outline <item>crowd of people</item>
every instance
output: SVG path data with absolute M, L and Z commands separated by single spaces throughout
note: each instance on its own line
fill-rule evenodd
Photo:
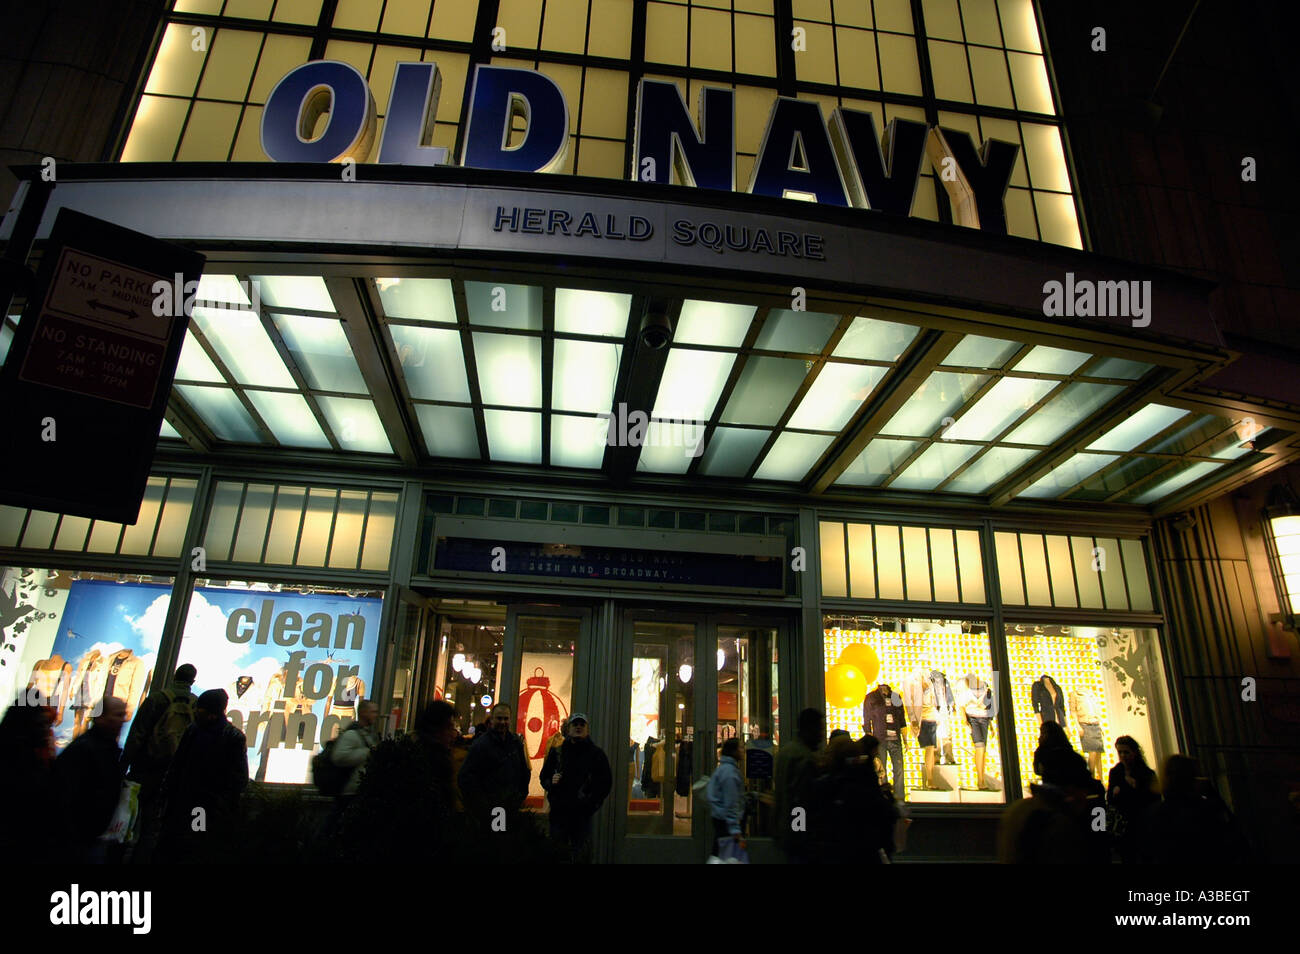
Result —
M 592 740 L 587 715 L 574 712 L 550 741 L 537 779 L 547 799 L 545 814 L 525 811 L 533 772 L 508 704 L 498 704 L 469 739 L 462 737 L 452 704 L 435 700 L 418 713 L 411 733 L 381 739 L 377 704 L 362 699 L 351 722 L 322 756 L 341 772 L 333 808 L 303 853 L 319 861 L 365 862 L 415 850 L 453 860 L 588 861 L 595 819 L 614 782 L 608 757 Z M 48 855 L 52 838 L 65 842 L 60 856 L 79 862 L 211 862 L 228 858 L 240 835 L 241 797 L 249 783 L 246 737 L 226 719 L 227 694 L 219 688 L 194 695 L 195 668 L 182 664 L 169 687 L 152 694 L 139 709 L 123 747 L 117 745 L 126 716 L 123 702 L 106 697 L 91 727 L 55 757 L 50 701 L 25 694 L 0 722 L 0 757 L 12 771 L 0 817 L 23 822 L 3 826 L 3 848 Z M 1236 820 L 1190 757 L 1171 755 L 1158 779 L 1135 739 L 1122 735 L 1106 785 L 1095 777 L 1060 725 L 1047 720 L 1041 727 L 1030 794 L 1006 807 L 999 831 L 999 860 L 1009 863 L 1229 863 L 1247 860 L 1246 841 Z M 810 707 L 799 714 L 795 735 L 777 749 L 769 799 L 776 845 L 788 863 L 890 863 L 904 847 L 912 818 L 885 778 L 888 755 L 870 731 L 859 740 L 838 729 L 826 737 L 824 713 Z M 703 796 L 712 823 L 714 856 L 743 851 L 753 803 L 747 796 L 741 743 L 733 737 L 723 742 Z M 134 836 L 122 838 L 123 791 L 135 791 Z M 116 825 L 119 837 L 104 837 Z

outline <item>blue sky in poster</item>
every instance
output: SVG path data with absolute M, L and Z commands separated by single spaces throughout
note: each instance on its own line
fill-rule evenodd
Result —
M 123 657 L 124 664 L 114 678 L 115 694 L 126 699 L 132 717 L 146 691 L 160 642 L 170 597 L 170 586 L 81 580 L 72 582 L 51 655 L 59 655 L 72 666 L 70 690 L 75 693 L 80 683 L 78 671 L 98 657 Z M 72 705 L 77 699 L 69 699 L 62 722 L 55 727 L 56 744 L 61 748 L 72 739 L 79 722 L 83 728 L 89 722 L 90 709 L 79 710 Z M 91 693 L 102 694 L 108 674 L 101 668 L 97 676 L 91 680 Z M 128 729 L 124 727 L 120 740 L 125 740 Z

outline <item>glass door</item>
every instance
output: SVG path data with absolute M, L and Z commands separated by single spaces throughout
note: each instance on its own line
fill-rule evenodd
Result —
M 624 616 L 621 667 L 620 717 L 626 754 L 623 771 L 615 771 L 615 792 L 617 796 L 616 857 L 618 861 L 691 863 L 704 861 L 704 832 L 711 830 L 706 799 L 692 786 L 707 771 L 697 754 L 698 745 L 711 750 L 710 705 L 716 674 L 712 666 L 699 665 L 706 655 L 704 618 L 677 614 L 630 612 Z M 712 752 L 699 753 L 709 760 Z

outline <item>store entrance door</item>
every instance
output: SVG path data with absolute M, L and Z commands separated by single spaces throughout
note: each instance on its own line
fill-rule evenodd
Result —
M 623 614 L 618 664 L 618 707 L 622 758 L 609 753 L 614 770 L 614 860 L 627 863 L 702 863 L 708 856 L 714 833 L 705 789 L 696 785 L 717 768 L 719 746 L 729 737 L 740 740 L 742 775 L 748 775 L 744 753 L 752 748 L 770 753 L 779 728 L 778 683 L 779 644 L 784 642 L 785 628 L 775 620 L 648 610 L 628 610 Z M 745 782 L 752 834 L 766 835 L 771 813 L 762 807 L 770 798 L 770 774 L 763 775 L 772 758 L 755 755 L 752 760 L 760 775 Z

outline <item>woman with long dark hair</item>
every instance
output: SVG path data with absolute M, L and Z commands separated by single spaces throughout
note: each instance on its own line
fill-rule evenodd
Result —
M 1159 802 L 1155 772 L 1149 767 L 1139 744 L 1130 736 L 1124 735 L 1116 739 L 1116 752 L 1119 762 L 1110 770 L 1107 788 L 1107 806 L 1112 812 L 1111 825 L 1114 849 L 1121 863 L 1134 863 L 1138 860 L 1140 846 L 1148 816 L 1153 806 Z

